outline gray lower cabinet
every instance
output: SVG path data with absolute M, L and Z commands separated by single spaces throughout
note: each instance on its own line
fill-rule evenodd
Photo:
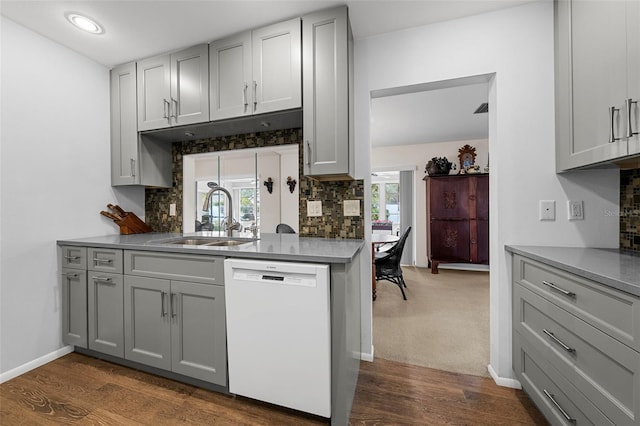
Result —
M 640 298 L 585 279 L 521 255 L 513 255 L 513 358 L 514 370 L 524 389 L 552 424 L 640 425 L 640 357 L 638 341 L 640 310 Z
M 214 257 L 131 251 L 125 251 L 124 300 L 125 359 L 173 372 L 223 386 L 227 383 L 226 363 L 226 329 L 224 291 L 222 276 L 223 259 Z M 185 269 L 183 279 L 177 273 L 186 265 L 190 271 Z
M 89 341 L 88 345 L 90 349 L 118 357 L 124 357 L 123 301 L 123 278 L 122 274 L 100 273 L 89 271 L 88 282 L 88 329 Z
M 63 268 L 61 272 L 62 290 L 62 325 L 63 329 L 62 338 L 64 344 L 87 348 L 87 275 L 85 270 L 67 268 Z

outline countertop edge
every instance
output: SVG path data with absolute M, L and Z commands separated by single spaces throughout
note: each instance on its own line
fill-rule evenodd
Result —
M 143 244 L 129 243 L 107 242 L 96 241 L 89 238 L 86 239 L 68 240 L 65 239 L 56 240 L 56 246 L 71 246 L 105 248 L 142 251 L 148 251 L 170 253 L 203 255 L 208 256 L 218 256 L 239 258 L 269 260 L 340 264 L 346 264 L 353 263 L 364 246 L 364 239 L 361 246 L 348 255 L 342 256 L 315 254 L 311 254 L 272 253 L 261 251 L 252 252 L 250 251 L 240 251 L 232 247 L 195 247 Z
M 505 250 L 510 253 L 525 256 L 589 280 L 595 281 L 609 287 L 640 297 L 640 274 L 636 275 L 639 281 L 635 283 L 624 280 L 620 278 L 603 274 L 593 270 L 589 270 L 568 261 L 559 259 L 556 255 L 555 257 L 542 255 L 537 251 L 544 250 L 553 250 L 557 255 L 559 250 L 588 253 L 595 257 L 600 251 L 603 255 L 606 253 L 610 256 L 615 256 L 614 249 L 548 246 L 533 246 L 511 245 L 505 245 Z M 631 254 L 617 253 L 618 258 L 634 258 Z M 638 258 L 638 270 L 640 270 L 640 258 Z

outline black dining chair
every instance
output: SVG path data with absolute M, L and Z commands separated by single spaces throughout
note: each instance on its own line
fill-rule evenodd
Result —
M 295 234 L 296 233 L 294 229 L 290 226 L 286 224 L 282 223 L 281 223 L 277 225 L 276 229 L 276 233 L 291 233 Z
M 381 253 L 377 253 L 374 261 L 375 265 L 375 275 L 376 281 L 385 280 L 392 282 L 400 288 L 404 300 L 408 300 L 407 299 L 404 289 L 407 287 L 403 278 L 402 269 L 400 265 L 402 255 L 405 243 L 411 230 L 411 226 L 409 226 L 394 246 L 386 252 Z

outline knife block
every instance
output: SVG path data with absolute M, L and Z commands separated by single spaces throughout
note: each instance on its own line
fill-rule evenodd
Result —
M 132 212 L 128 212 L 121 218 L 123 219 L 114 222 L 120 226 L 120 234 L 125 235 L 131 234 L 148 233 L 153 231 L 151 227 L 149 226 Z

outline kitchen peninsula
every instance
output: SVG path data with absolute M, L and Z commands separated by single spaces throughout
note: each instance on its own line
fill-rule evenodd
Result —
M 156 233 L 106 236 L 58 241 L 63 290 L 63 341 L 79 352 L 221 392 L 232 392 L 226 364 L 232 365 L 232 351 L 227 357 L 228 317 L 225 324 L 225 293 L 232 277 L 227 275 L 223 266 L 226 259 L 265 261 L 275 269 L 276 265 L 328 265 L 328 308 L 330 367 L 330 411 L 332 424 L 347 424 L 358 376 L 360 357 L 360 257 L 365 242 L 358 240 L 342 240 L 300 237 L 296 234 L 263 234 L 260 239 L 222 238 L 208 231 L 188 234 Z M 290 318 L 291 324 L 302 323 L 307 318 Z M 295 300 L 282 300 L 282 307 L 295 304 Z M 264 348 L 255 347 L 252 352 L 259 354 Z M 269 277 L 277 281 L 279 273 L 275 272 Z M 302 366 L 308 360 L 300 358 L 299 362 Z M 282 347 L 283 355 L 290 347 Z M 159 331 L 163 327 L 167 329 L 165 334 Z M 278 405 L 289 406 L 286 401 Z

